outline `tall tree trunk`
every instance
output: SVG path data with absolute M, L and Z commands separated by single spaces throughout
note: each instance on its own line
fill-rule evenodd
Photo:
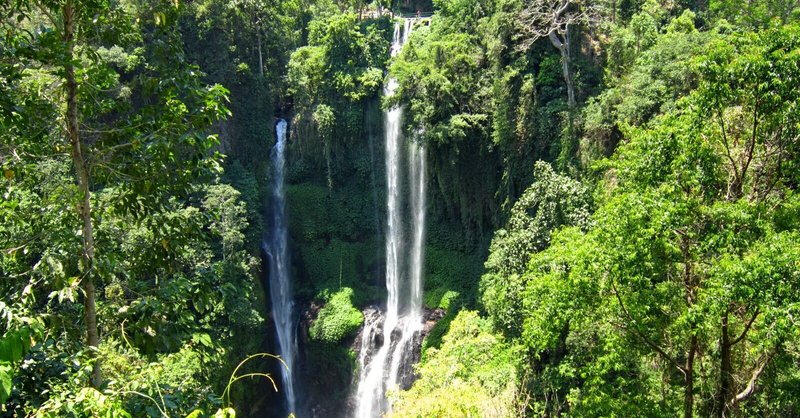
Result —
M 696 324 L 692 323 L 690 327 L 691 338 L 687 353 L 685 365 L 683 369 L 685 376 L 684 413 L 684 418 L 692 418 L 694 407 L 694 362 L 699 347 L 697 334 L 698 328 Z M 684 267 L 683 275 L 685 291 L 686 304 L 689 309 L 693 306 L 696 295 L 696 279 L 693 273 L 691 254 L 690 249 L 693 243 L 689 239 L 686 234 L 681 232 L 681 249 Z
M 616 0 L 612 0 L 611 4 L 612 18 L 612 23 L 616 24 L 616 20 L 617 10 Z
M 66 58 L 64 66 L 66 82 L 67 106 L 67 132 L 71 147 L 71 156 L 75 170 L 75 174 L 81 196 L 81 200 L 78 207 L 79 215 L 82 221 L 82 242 L 83 240 L 81 286 L 84 293 L 84 317 L 87 333 L 87 342 L 88 346 L 96 349 L 99 345 L 99 335 L 97 325 L 96 298 L 95 288 L 93 280 L 92 268 L 94 252 L 93 225 L 91 215 L 89 176 L 79 134 L 77 92 L 77 83 L 75 77 L 75 69 L 73 65 L 75 41 L 74 37 L 76 12 L 73 0 L 67 0 L 63 8 L 64 22 L 64 39 L 66 47 Z M 101 383 L 100 364 L 95 360 L 91 382 L 94 387 L 98 387 Z M 96 352 L 92 350 L 92 356 L 96 356 Z
M 694 392 L 694 361 L 698 345 L 697 335 L 693 335 L 691 338 L 690 345 L 687 355 L 686 363 L 684 367 L 685 379 L 684 410 L 684 418 L 693 418 Z
M 565 80 L 567 88 L 568 98 L 568 106 L 571 110 L 576 107 L 576 103 L 573 77 L 571 69 L 571 58 L 567 49 L 562 50 L 562 67 Z
M 716 398 L 716 416 L 720 418 L 725 417 L 728 409 L 728 402 L 731 397 L 731 384 L 732 362 L 731 357 L 732 345 L 730 337 L 729 324 L 729 314 L 726 310 L 722 317 L 721 326 L 721 339 L 720 379 L 718 391 Z

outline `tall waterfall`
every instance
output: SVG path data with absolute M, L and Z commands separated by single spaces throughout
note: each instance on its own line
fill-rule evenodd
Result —
M 426 178 L 425 173 L 425 147 L 414 143 L 409 143 L 407 147 L 408 176 L 407 187 L 408 199 L 404 201 L 404 184 L 402 126 L 402 107 L 396 106 L 385 113 L 385 137 L 387 204 L 386 253 L 386 277 L 387 299 L 383 322 L 367 319 L 362 331 L 359 358 L 360 373 L 357 394 L 357 405 L 354 415 L 358 418 L 377 418 L 390 408 L 386 398 L 386 391 L 397 387 L 403 383 L 402 369 L 410 359 L 415 335 L 419 335 L 423 325 L 422 304 L 422 280 L 424 256 Z M 391 50 L 392 56 L 396 56 L 411 32 L 413 20 L 406 18 L 402 29 L 396 22 Z M 385 96 L 391 96 L 398 86 L 396 80 L 390 79 L 384 89 Z M 369 356 L 375 350 L 370 350 L 372 344 L 381 344 L 374 355 Z M 405 216 L 405 210 L 410 211 L 409 216 Z M 410 235 L 410 242 L 405 238 Z
M 269 242 L 264 242 L 264 248 L 270 259 L 270 270 L 269 281 L 272 309 L 272 315 L 276 328 L 280 355 L 286 366 L 282 371 L 283 391 L 285 395 L 289 412 L 296 412 L 296 403 L 293 374 L 294 370 L 294 358 L 296 351 L 296 342 L 295 325 L 293 312 L 294 305 L 289 273 L 290 264 L 288 248 L 288 235 L 285 202 L 285 157 L 287 122 L 282 119 L 276 125 L 276 141 L 270 156 L 274 172 L 272 184 L 272 212 L 273 216 L 272 231 Z

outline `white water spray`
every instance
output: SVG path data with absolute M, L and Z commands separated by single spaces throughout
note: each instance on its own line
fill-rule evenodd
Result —
M 386 267 L 387 303 L 381 333 L 380 346 L 373 356 L 369 355 L 371 344 L 377 340 L 380 324 L 374 321 L 366 323 L 362 331 L 359 359 L 360 373 L 357 394 L 357 406 L 353 416 L 357 418 L 371 418 L 380 416 L 391 408 L 386 399 L 386 391 L 397 388 L 402 382 L 401 368 L 410 358 L 414 338 L 423 328 L 422 303 L 422 280 L 425 227 L 425 150 L 423 146 L 413 143 L 408 145 L 409 193 L 409 209 L 411 217 L 411 244 L 405 242 L 403 208 L 402 126 L 402 107 L 396 106 L 385 113 L 385 138 L 387 193 Z M 413 19 L 405 19 L 402 31 L 399 23 L 395 25 L 391 54 L 396 57 L 412 30 Z M 390 79 L 384 89 L 385 96 L 393 95 L 398 85 L 396 80 Z
M 273 199 L 272 204 L 273 221 L 271 238 L 269 242 L 264 242 L 264 248 L 270 259 L 270 272 L 269 281 L 272 309 L 272 316 L 276 327 L 280 356 L 287 367 L 281 367 L 283 387 L 289 412 L 296 413 L 296 403 L 293 374 L 294 370 L 294 358 L 296 351 L 296 339 L 294 317 L 294 305 L 289 272 L 290 265 L 288 247 L 288 234 L 285 203 L 285 157 L 287 122 L 282 119 L 276 125 L 276 141 L 270 156 L 274 172 L 272 184 Z

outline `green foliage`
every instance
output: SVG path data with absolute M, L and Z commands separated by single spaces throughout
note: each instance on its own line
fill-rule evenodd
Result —
M 655 43 L 658 32 L 657 24 L 654 18 L 650 14 L 644 13 L 638 13 L 633 15 L 628 26 L 634 37 L 635 43 L 635 51 L 637 52 L 647 49 Z
M 221 407 L 223 401 L 215 395 L 212 388 L 202 377 L 204 369 L 221 360 L 218 353 L 209 355 L 206 349 L 214 345 L 207 334 L 197 334 L 192 341 L 175 353 L 161 356 L 155 362 L 150 362 L 137 353 L 135 349 L 122 342 L 108 340 L 100 349 L 108 379 L 106 385 L 100 390 L 80 387 L 81 373 L 88 373 L 90 369 L 73 371 L 68 380 L 52 385 L 50 398 L 39 407 L 31 416 L 44 417 L 132 417 L 202 417 L 211 416 L 203 411 L 218 411 L 213 416 L 234 417 L 235 413 L 231 407 Z M 244 378 L 260 377 L 271 379 L 269 375 L 262 373 L 240 373 L 239 369 L 249 360 L 261 358 L 277 359 L 272 355 L 260 353 L 248 357 L 235 368 L 223 393 L 227 395 L 232 384 Z
M 2 401 L 14 415 L 69 416 L 162 416 L 165 409 L 176 415 L 188 414 L 197 404 L 213 404 L 213 392 L 229 366 L 227 357 L 254 348 L 253 330 L 261 325 L 254 292 L 256 260 L 245 251 L 246 208 L 235 188 L 217 183 L 221 160 L 218 137 L 210 133 L 211 125 L 230 113 L 225 106 L 227 89 L 203 81 L 204 74 L 187 60 L 178 26 L 184 9 L 172 3 L 125 3 L 111 7 L 105 2 L 81 2 L 74 11 L 78 43 L 73 53 L 65 49 L 68 25 L 61 19 L 76 2 L 46 2 L 35 8 L 17 2 L 2 6 L 2 31 L 17 50 L 2 49 L 4 84 L 12 92 L 17 108 L 3 108 L 0 129 L 5 140 L 0 147 L 4 202 L 0 208 L 0 273 L 5 278 L 0 289 L 3 299 L 14 302 L 2 327 L 4 347 L 9 347 L 9 358 L 1 358 Z M 65 118 L 59 115 L 66 106 L 62 88 L 70 68 L 76 71 L 77 143 L 64 138 Z M 83 345 L 96 309 L 104 343 L 96 349 Z M 86 388 L 93 368 L 98 365 L 107 380 L 96 383 L 97 389 Z M 88 169 L 85 181 L 79 174 L 81 165 Z M 161 401 L 138 399 L 136 392 Z
M 464 33 L 444 33 L 440 35 L 431 32 L 429 28 L 423 27 L 417 31 L 408 46 L 403 49 L 402 59 L 392 66 L 392 74 L 396 76 L 400 85 L 400 96 L 410 102 L 411 117 L 416 127 L 422 127 L 426 132 L 425 137 L 436 144 L 443 144 L 465 140 L 472 132 L 481 130 L 488 119 L 487 114 L 458 111 L 469 100 L 480 100 L 481 96 L 473 97 L 476 91 L 488 95 L 489 91 L 488 86 L 480 86 L 487 81 L 479 77 L 482 53 L 475 37 Z
M 124 410 L 121 402 L 105 393 L 90 387 L 86 387 L 79 389 L 73 398 L 70 393 L 65 397 L 60 398 L 53 397 L 53 403 L 41 406 L 43 407 L 32 416 L 44 418 L 50 418 L 70 416 L 77 417 L 128 418 L 132 416 Z
M 11 403 L 18 412 L 30 408 L 40 408 L 56 416 L 96 407 L 92 402 L 123 403 L 124 410 L 136 416 L 161 416 L 154 403 L 130 392 L 140 392 L 157 399 L 162 395 L 171 415 L 187 413 L 197 406 L 216 407 L 215 394 L 217 383 L 228 373 L 227 356 L 235 357 L 255 348 L 245 337 L 260 327 L 260 316 L 255 307 L 252 272 L 256 260 L 244 252 L 244 244 L 241 239 L 246 223 L 242 217 L 245 210 L 235 190 L 225 185 L 211 185 L 193 207 L 172 206 L 174 210 L 153 215 L 137 227 L 133 220 L 105 213 L 105 221 L 97 230 L 98 242 L 107 250 L 109 278 L 102 283 L 99 311 L 108 330 L 100 355 L 103 373 L 107 379 L 107 387 L 100 393 L 82 391 L 86 376 L 84 367 L 67 374 L 71 364 L 87 364 L 87 357 L 76 346 L 81 332 L 74 325 L 56 317 L 77 314 L 64 305 L 77 298 L 75 284 L 53 291 L 49 297 L 33 287 L 27 291 L 49 302 L 52 318 L 47 323 L 63 330 L 63 342 L 42 341 L 33 346 L 28 359 L 21 366 L 24 372 L 14 383 L 22 389 L 12 394 Z M 56 258 L 50 258 L 48 269 L 37 274 L 61 271 L 66 267 Z M 54 387 L 43 400 L 31 394 L 45 390 L 49 386 Z M 169 261 L 160 265 L 159 256 Z
M 398 58 L 392 64 L 389 73 L 399 81 L 398 95 L 388 101 L 405 105 L 406 133 L 420 136 L 430 146 L 433 177 L 437 179 L 434 200 L 450 218 L 461 218 L 461 228 L 473 235 L 467 237 L 473 245 L 490 228 L 502 223 L 513 203 L 532 181 L 530 167 L 535 161 L 560 159 L 565 167 L 571 164 L 575 147 L 571 145 L 573 128 L 566 113 L 565 88 L 560 57 L 553 48 L 524 48 L 520 35 L 525 30 L 518 19 L 525 2 L 513 0 L 487 2 L 442 0 L 436 2 L 437 12 L 429 22 L 418 24 Z M 576 75 L 579 94 L 590 91 L 599 82 L 592 61 L 576 57 Z M 592 48 L 587 44 L 575 48 Z
M 0 341 L 0 404 L 4 404 L 12 394 L 14 375 L 24 357 L 31 349 L 44 331 L 44 323 L 39 319 L 15 315 L 14 308 L 0 301 L 0 313 L 4 320 L 4 333 Z M 24 298 L 30 297 L 31 290 L 29 286 L 23 293 Z
M 780 0 L 758 0 L 745 3 L 727 0 L 722 0 L 713 2 L 709 4 L 709 11 L 712 16 L 717 19 L 724 19 L 746 30 L 763 29 L 773 25 L 783 25 L 792 22 L 797 22 L 800 17 L 800 8 L 795 2 Z
M 590 166 L 593 161 L 610 155 L 620 141 L 625 130 L 630 126 L 642 126 L 657 115 L 674 109 L 678 99 L 697 87 L 699 75 L 691 60 L 703 51 L 703 47 L 718 36 L 712 32 L 698 32 L 694 30 L 689 12 L 673 20 L 667 33 L 657 37 L 652 46 L 638 47 L 630 29 L 624 27 L 615 29 L 609 48 L 609 64 L 607 70 L 610 79 L 608 88 L 589 101 L 584 109 L 583 137 L 581 141 L 581 157 L 585 166 Z
M 149 352 L 176 349 L 200 327 L 216 328 L 216 335 L 225 339 L 234 337 L 237 333 L 259 325 L 260 319 L 255 307 L 252 272 L 257 260 L 244 251 L 243 232 L 247 225 L 243 217 L 246 210 L 238 198 L 238 192 L 228 185 L 210 185 L 200 194 L 195 206 L 174 205 L 171 211 L 162 213 L 137 226 L 126 219 L 109 219 L 98 231 L 98 237 L 108 241 L 108 248 L 121 257 L 114 260 L 114 278 L 109 281 L 108 296 L 114 296 L 103 309 L 120 325 L 126 321 L 137 329 L 148 330 L 133 337 L 139 347 Z M 168 263 L 162 266 L 157 260 L 162 256 Z M 227 324 L 225 331 L 215 326 L 219 324 Z M 187 300 L 186 294 L 194 295 Z
M 390 73 L 399 83 L 398 93 L 389 101 L 405 104 L 407 132 L 414 135 L 421 134 L 423 140 L 430 144 L 431 166 L 435 176 L 441 179 L 434 193 L 442 199 L 445 208 L 460 217 L 464 228 L 471 231 L 480 231 L 489 217 L 491 201 L 483 197 L 496 187 L 497 175 L 493 165 L 496 158 L 490 150 L 491 108 L 485 105 L 491 101 L 491 80 L 486 74 L 488 60 L 477 29 L 486 30 L 486 6 L 477 6 L 464 14 L 456 16 L 449 13 L 475 6 L 475 2 L 442 2 L 443 13 L 432 18 L 429 26 L 418 24 L 397 60 L 393 62 Z M 488 164 L 469 163 L 486 159 Z M 467 159 L 461 155 L 473 155 Z
M 455 308 L 462 304 L 470 302 L 474 299 L 477 289 L 476 283 L 480 273 L 480 265 L 478 257 L 473 254 L 460 251 L 443 249 L 435 243 L 430 243 L 425 250 L 425 268 L 423 301 L 426 307 L 433 309 L 438 308 L 446 309 Z
M 491 324 L 472 311 L 462 311 L 450 324 L 449 331 L 439 348 L 431 348 L 426 353 L 426 361 L 418 370 L 420 377 L 410 390 L 394 394 L 396 401 L 393 405 L 393 413 L 400 417 L 433 416 L 513 416 L 518 413 L 516 380 L 519 355 L 519 348 L 505 342 L 502 338 L 491 333 Z
M 578 107 L 568 114 L 561 60 L 545 37 L 529 47 L 521 43 L 523 0 L 439 0 L 406 2 L 396 10 L 437 9 L 434 18 L 418 23 L 399 57 L 389 62 L 388 46 L 394 22 L 387 17 L 365 18 L 363 1 L 238 0 L 75 2 L 76 48 L 68 51 L 62 1 L 13 1 L 0 4 L 0 277 L 0 402 L 8 416 L 206 416 L 234 416 L 230 403 L 259 405 L 246 384 L 224 387 L 239 359 L 259 350 L 263 337 L 257 255 L 262 234 L 274 113 L 291 120 L 288 193 L 293 270 L 299 303 L 326 300 L 310 330 L 305 370 L 317 371 L 307 388 L 319 414 L 334 416 L 346 402 L 356 360 L 347 344 L 363 320 L 357 307 L 382 299 L 382 173 L 380 92 L 387 63 L 400 88 L 383 106 L 403 105 L 406 138 L 427 143 L 431 181 L 424 304 L 447 312 L 426 338 L 419 378 L 409 391 L 393 394 L 397 416 L 503 415 L 638 416 L 796 416 L 800 386 L 797 336 L 800 203 L 798 10 L 797 1 L 771 0 L 698 2 L 642 0 L 607 1 L 589 23 L 570 27 Z M 80 156 L 65 137 L 67 69 L 75 67 Z M 94 283 L 102 345 L 87 350 L 85 336 L 86 283 Z M 84 258 L 83 224 L 93 226 L 94 256 Z M 99 364 L 106 380 L 96 390 L 87 387 L 94 364 Z M 251 364 L 234 378 L 264 376 Z M 88 168 L 88 181 L 75 181 L 81 164 Z M 491 235 L 489 254 L 481 278 L 481 262 Z M 486 318 L 469 310 L 481 302 Z M 223 174 L 221 151 L 231 155 Z M 570 173 L 557 173 L 540 159 Z
M 332 90 L 352 101 L 357 101 L 366 96 L 375 93 L 380 86 L 381 76 L 375 77 L 375 70 L 379 74 L 389 46 L 385 35 L 380 32 L 382 28 L 374 24 L 359 27 L 356 14 L 345 13 L 333 15 L 327 18 L 314 20 L 309 23 L 308 47 L 299 48 L 300 52 L 305 48 L 317 48 L 315 55 L 321 55 L 322 62 L 329 65 L 323 71 L 322 85 L 298 85 L 297 88 L 306 87 L 317 87 L 322 94 Z M 306 78 L 304 62 L 293 60 L 289 68 L 290 84 L 296 78 Z M 317 58 L 313 61 L 318 64 L 321 60 Z
M 247 223 L 245 231 L 245 243 L 251 255 L 259 251 L 264 229 L 264 223 L 261 211 L 260 186 L 254 173 L 245 169 L 237 160 L 231 164 L 225 167 L 225 171 L 222 177 L 223 182 L 230 184 L 237 191 L 241 193 L 240 198 L 246 209 L 246 217 Z
M 206 196 L 203 202 L 204 209 L 210 214 L 211 218 L 209 226 L 210 232 L 221 239 L 223 258 L 229 258 L 235 255 L 235 251 L 244 247 L 244 231 L 247 226 L 247 221 L 244 216 L 247 212 L 245 204 L 239 201 L 240 193 L 232 187 L 227 185 L 211 185 L 206 190 Z
M 692 33 L 697 31 L 695 21 L 697 16 L 692 11 L 687 9 L 679 16 L 675 18 L 671 21 L 667 27 L 667 33 Z
M 498 328 L 511 335 L 517 335 L 521 333 L 522 304 L 525 282 L 521 276 L 533 254 L 544 249 L 549 245 L 551 232 L 563 226 L 576 226 L 588 229 L 591 209 L 589 191 L 580 183 L 567 177 L 556 174 L 547 163 L 537 161 L 534 171 L 535 182 L 527 189 L 513 207 L 506 229 L 501 229 L 497 231 L 490 247 L 490 254 L 485 265 L 486 271 L 481 280 L 481 289 L 483 305 L 494 321 Z
M 335 239 L 326 245 L 319 243 L 311 243 L 301 251 L 301 256 L 305 270 L 312 283 L 309 288 L 299 290 L 308 296 L 318 296 L 319 292 L 327 290 L 332 291 L 342 286 L 356 286 L 355 290 L 360 291 L 356 296 L 356 302 L 364 303 L 365 299 L 370 300 L 371 294 L 364 295 L 365 288 L 370 285 L 365 278 L 369 277 L 369 270 L 374 267 L 378 255 L 375 248 L 377 244 L 373 241 L 352 243 Z
M 582 153 L 595 145 L 594 168 L 604 175 L 590 200 L 587 186 L 538 165 L 533 184 L 511 209 L 507 229 L 496 232 L 481 283 L 482 300 L 489 317 L 484 319 L 513 343 L 524 345 L 526 378 L 512 377 L 530 402 L 526 409 L 530 415 L 615 416 L 719 415 L 732 416 L 791 414 L 798 406 L 789 393 L 796 384 L 796 328 L 791 319 L 797 306 L 797 206 L 796 133 L 798 27 L 789 25 L 753 33 L 732 34 L 729 26 L 703 31 L 694 12 L 663 11 L 649 1 L 631 13 L 626 26 L 615 27 L 610 45 L 609 87 L 584 109 Z M 486 414 L 474 405 L 505 398 L 484 391 L 491 380 L 474 369 L 455 378 L 450 373 L 460 367 L 436 369 L 450 340 L 461 337 L 458 347 L 470 345 L 459 331 L 459 318 L 448 314 L 429 335 L 418 383 L 398 395 L 397 413 L 411 415 Z M 558 74 L 539 73 L 538 87 L 557 81 Z M 425 295 L 430 306 L 445 293 L 435 287 Z M 506 121 L 494 123 L 501 139 L 511 134 Z M 429 382 L 438 382 L 448 395 L 425 397 L 441 389 Z M 590 201 L 595 200 L 598 210 L 592 215 Z
M 288 92 L 293 95 L 296 108 L 293 122 L 297 127 L 303 157 L 320 166 L 325 163 L 330 188 L 338 166 L 347 166 L 347 151 L 365 136 L 364 107 L 367 101 L 375 98 L 383 82 L 383 67 L 388 54 L 390 31 L 390 21 L 385 18 L 363 22 L 359 21 L 355 12 L 317 15 L 308 25 L 308 44 L 293 51 L 287 67 Z
M 302 165 L 287 186 L 287 210 L 289 214 L 289 229 L 293 249 L 295 296 L 299 301 L 326 301 L 335 295 L 338 299 L 332 306 L 329 302 L 323 309 L 327 318 L 309 325 L 320 331 L 319 338 L 308 338 L 307 356 L 302 368 L 311 372 L 299 376 L 307 382 L 304 393 L 314 400 L 315 407 L 327 414 L 334 414 L 342 409 L 350 394 L 350 385 L 357 370 L 355 356 L 349 346 L 348 336 L 357 330 L 363 317 L 357 308 L 378 300 L 384 291 L 380 259 L 383 254 L 383 246 L 378 234 L 380 222 L 377 205 L 378 195 L 371 180 L 368 149 L 365 145 L 353 154 L 366 165 L 366 173 L 354 172 L 346 185 L 335 184 L 332 190 L 322 184 L 318 175 L 309 178 L 308 173 L 321 173 L 302 160 Z
M 705 53 L 697 59 L 698 89 L 676 103 L 677 109 L 650 121 L 647 126 L 627 131 L 629 138 L 612 159 L 601 202 L 587 231 L 574 228 L 559 231 L 548 248 L 534 255 L 521 279 L 509 274 L 506 280 L 521 284 L 522 305 L 515 313 L 522 321 L 522 339 L 530 351 L 537 371 L 531 378 L 532 410 L 539 415 L 567 409 L 571 415 L 626 415 L 649 410 L 656 416 L 674 415 L 688 409 L 702 415 L 735 412 L 747 407 L 748 413 L 763 413 L 764 405 L 780 405 L 792 411 L 794 403 L 767 388 L 785 384 L 760 374 L 769 361 L 784 362 L 796 328 L 784 325 L 797 308 L 796 265 L 800 259 L 795 229 L 785 230 L 784 206 L 795 207 L 793 190 L 779 185 L 794 183 L 795 170 L 772 171 L 771 180 L 755 174 L 761 169 L 747 165 L 750 157 L 765 168 L 794 153 L 789 112 L 798 99 L 773 69 L 791 74 L 795 67 L 782 60 L 796 53 L 797 27 L 786 27 L 756 36 L 736 36 L 707 46 Z M 749 392 L 745 382 L 756 378 L 764 392 Z M 775 141 L 786 141 L 777 154 L 765 154 Z M 692 396 L 685 396 L 685 385 L 693 385 Z M 767 92 L 776 101 L 768 102 L 760 92 Z M 773 116 L 783 123 L 771 126 Z M 553 405 L 554 396 L 563 401 Z
M 309 381 L 308 392 L 315 395 L 316 403 L 326 410 L 340 410 L 351 395 L 351 387 L 347 384 L 357 378 L 357 360 L 354 352 L 347 347 L 340 345 L 335 345 L 317 343 L 308 345 L 307 366 L 316 371 L 313 379 Z
M 452 307 L 456 307 L 454 302 L 460 297 L 460 292 L 453 290 L 449 290 L 443 287 L 436 287 L 430 290 L 427 290 L 423 296 L 425 306 L 432 309 L 439 308 L 446 310 L 448 310 Z
M 363 322 L 363 316 L 360 311 L 352 305 L 353 290 L 349 288 L 345 287 L 328 297 L 323 308 L 319 311 L 316 319 L 310 329 L 310 335 L 313 339 L 330 344 L 335 344 L 352 335 L 357 331 Z
M 308 183 L 287 186 L 287 209 L 291 215 L 289 221 L 289 230 L 299 249 L 298 254 L 303 267 L 301 280 L 297 292 L 301 297 L 318 298 L 321 292 L 328 291 L 333 292 L 343 286 L 351 287 L 354 291 L 354 301 L 358 306 L 374 298 L 375 285 L 368 278 L 373 277 L 378 257 L 382 254 L 375 234 L 372 230 L 377 222 L 375 210 L 369 190 L 358 190 L 355 186 L 331 197 L 325 187 Z

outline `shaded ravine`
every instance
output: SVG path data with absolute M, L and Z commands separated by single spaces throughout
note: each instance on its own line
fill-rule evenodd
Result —
M 272 188 L 272 228 L 268 240 L 264 240 L 263 247 L 265 252 L 269 258 L 269 285 L 273 320 L 275 324 L 278 344 L 278 352 L 285 365 L 281 370 L 282 374 L 283 390 L 289 412 L 296 413 L 297 409 L 294 380 L 294 362 L 297 349 L 296 334 L 294 316 L 294 303 L 291 285 L 286 208 L 285 175 L 285 152 L 287 137 L 287 122 L 281 118 L 276 125 L 276 142 L 270 154 L 273 169 Z
M 403 162 L 402 111 L 401 106 L 395 106 L 385 113 L 386 193 L 387 199 L 386 246 L 386 277 L 387 299 L 382 322 L 379 315 L 373 315 L 366 320 L 360 336 L 359 366 L 360 370 L 353 415 L 358 418 L 377 417 L 391 408 L 386 398 L 386 391 L 402 385 L 404 378 L 403 374 L 411 360 L 415 337 L 423 330 L 422 297 L 422 280 L 425 226 L 425 147 L 415 143 L 407 143 L 408 180 L 404 178 Z M 392 57 L 397 55 L 411 32 L 413 19 L 405 19 L 402 28 L 398 22 L 395 26 L 391 51 Z M 398 87 L 396 80 L 390 78 L 384 89 L 384 96 L 392 96 Z M 403 195 L 407 183 L 408 198 Z

